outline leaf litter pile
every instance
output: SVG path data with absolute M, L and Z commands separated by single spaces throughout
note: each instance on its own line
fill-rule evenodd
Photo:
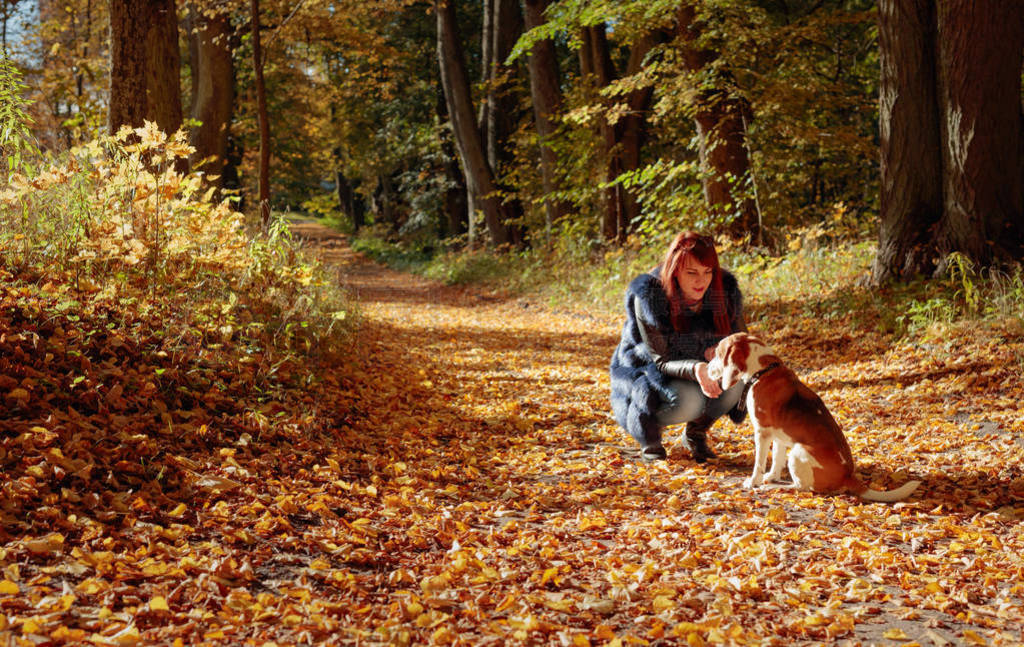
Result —
M 924 482 L 910 500 L 890 505 L 779 489 L 743 490 L 752 459 L 751 425 L 719 421 L 710 433 L 719 460 L 698 467 L 678 444 L 680 428 L 667 431 L 668 463 L 639 463 L 635 445 L 609 418 L 607 364 L 621 325 L 616 315 L 574 313 L 439 285 L 372 266 L 314 227 L 307 229 L 362 306 L 362 325 L 346 356 L 274 365 L 233 346 L 160 338 L 164 312 L 127 321 L 99 308 L 83 316 L 60 310 L 57 296 L 6 277 L 0 292 L 0 570 L 0 630 L 7 644 L 360 644 L 549 644 L 553 645 L 790 644 L 994 645 L 1024 643 L 1024 421 L 1024 341 L 1019 333 L 997 331 L 925 345 L 903 344 L 842 319 L 827 322 L 771 304 L 752 304 L 752 324 L 823 398 L 848 435 L 862 477 L 880 489 L 917 477 Z

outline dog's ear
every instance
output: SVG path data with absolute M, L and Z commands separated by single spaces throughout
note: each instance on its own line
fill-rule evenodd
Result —
M 724 346 L 719 348 L 718 353 L 720 355 L 723 369 L 721 383 L 723 390 L 727 390 L 739 382 L 746 371 L 746 361 L 749 354 L 749 343 L 738 335 L 724 342 Z

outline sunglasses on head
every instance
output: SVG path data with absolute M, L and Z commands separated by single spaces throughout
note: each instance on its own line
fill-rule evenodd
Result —
M 699 244 L 709 247 L 714 247 L 714 240 L 711 236 L 699 235 L 698 236 L 687 238 L 680 243 L 680 249 L 685 250 L 691 250 Z

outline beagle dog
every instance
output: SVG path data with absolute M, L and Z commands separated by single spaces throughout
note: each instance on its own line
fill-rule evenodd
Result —
M 797 377 L 763 341 L 747 333 L 736 333 L 722 340 L 717 346 L 714 357 L 708 364 L 709 377 L 721 381 L 722 389 L 728 389 L 742 380 L 746 383 L 745 394 L 741 398 L 741 405 L 745 403 L 755 430 L 755 458 L 752 476 L 743 483 L 750 489 L 780 479 L 789 448 L 788 466 L 795 488 L 820 492 L 850 492 L 870 501 L 892 502 L 906 498 L 920 485 L 920 481 L 910 481 L 895 490 L 877 491 L 869 488 L 854 475 L 854 462 L 849 445 L 839 426 L 820 398 Z M 771 472 L 765 475 L 769 443 L 773 444 Z

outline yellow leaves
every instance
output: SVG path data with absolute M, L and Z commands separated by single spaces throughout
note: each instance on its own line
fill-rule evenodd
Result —
M 31 397 L 30 393 L 27 389 L 21 388 L 17 388 L 8 392 L 6 396 L 7 400 L 14 401 L 24 405 L 27 404 Z
M 420 586 L 424 593 L 433 594 L 443 591 L 449 587 L 450 582 L 450 578 L 445 575 L 426 576 L 420 583 Z
M 58 552 L 62 550 L 65 542 L 65 537 L 58 533 L 52 533 L 41 538 L 23 541 L 22 544 L 27 550 L 37 555 L 44 555 Z
M 5 580 L 0 581 L 0 594 L 11 595 L 17 595 L 20 591 L 19 586 L 14 582 L 5 579 Z
M 602 529 L 608 526 L 607 518 L 599 511 L 594 511 L 587 515 L 580 513 L 578 522 L 580 531 L 583 532 L 594 529 Z
M 559 570 L 556 566 L 551 568 L 545 569 L 542 575 L 540 583 L 542 586 L 553 580 L 556 585 L 559 581 L 557 578 Z
M 148 605 L 150 610 L 156 612 L 169 612 L 170 610 L 166 599 L 162 596 L 155 596 L 150 599 Z
M 575 634 L 572 638 L 572 647 L 591 647 L 591 641 L 586 635 L 582 634 Z
M 30 619 L 23 621 L 21 627 L 21 633 L 24 635 L 36 634 L 40 632 L 41 627 L 35 620 Z
M 95 595 L 106 590 L 110 586 L 106 583 L 94 578 L 89 578 L 78 584 L 75 590 L 84 595 Z
M 901 629 L 897 627 L 894 627 L 887 630 L 883 633 L 883 637 L 890 640 L 894 640 L 905 641 L 911 638 Z
M 671 595 L 658 595 L 652 602 L 652 608 L 655 614 L 664 612 L 674 608 L 675 607 L 675 603 Z
M 783 508 L 777 507 L 769 510 L 766 516 L 771 523 L 784 524 L 788 521 L 788 514 Z
M 517 600 L 517 596 L 511 593 L 509 593 L 495 608 L 494 613 L 501 613 L 511 607 L 515 604 Z

